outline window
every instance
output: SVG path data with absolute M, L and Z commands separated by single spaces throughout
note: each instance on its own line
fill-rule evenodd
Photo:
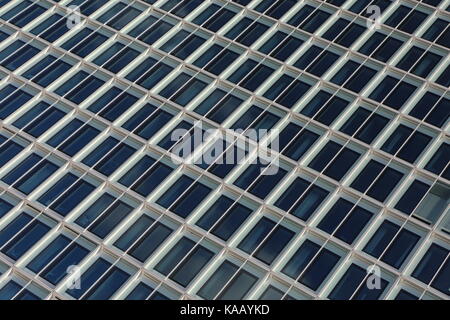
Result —
M 448 280 L 448 275 L 450 272 L 450 259 L 448 259 L 449 251 L 441 246 L 433 243 L 423 257 L 412 274 L 413 277 L 434 288 L 447 295 L 449 295 Z
M 87 56 L 103 43 L 107 41 L 108 37 L 98 32 L 92 30 L 88 28 L 85 28 L 77 33 L 77 34 L 67 41 L 60 47 L 75 54 L 83 58 Z
M 91 232 L 100 238 L 104 239 L 122 220 L 132 212 L 134 208 L 122 201 L 117 199 L 108 193 L 105 193 L 99 198 L 85 211 L 75 220 L 75 223 Z
M 263 130 L 268 130 L 272 129 L 275 124 L 280 120 L 280 117 L 275 115 L 269 111 L 265 111 L 261 108 L 256 106 L 252 106 L 230 127 L 233 129 L 240 129 L 244 130 L 252 129 L 256 130 L 257 137 L 255 138 L 258 140 L 262 138 Z M 249 137 L 253 139 L 256 137 Z
M 182 106 L 185 106 L 193 100 L 207 85 L 207 83 L 189 75 L 185 73 L 182 73 L 176 78 L 159 93 L 162 96 Z
M 332 234 L 337 238 L 351 245 L 369 222 L 373 215 L 372 213 L 346 200 L 341 198 L 332 207 L 318 225 L 318 228 L 330 234 Z
M 438 18 L 429 28 L 424 34 L 422 37 L 423 38 L 432 42 L 436 42 L 436 43 L 446 47 L 450 49 L 450 31 L 448 27 L 449 22 L 444 20 L 445 19 Z
M 436 65 L 438 65 L 442 58 L 440 55 L 427 51 L 418 47 L 414 46 L 407 52 L 403 58 L 397 65 L 398 68 L 408 71 L 418 76 L 425 78 L 429 75 Z
M 203 136 L 205 134 L 205 130 L 196 125 L 195 127 L 189 122 L 182 120 L 177 126 L 158 143 L 158 146 L 168 151 L 170 151 L 174 154 L 184 158 L 188 157 L 199 145 L 201 145 L 202 141 L 196 141 L 200 139 L 195 139 L 196 129 L 198 135 L 200 132 Z
M 201 68 L 216 75 L 220 74 L 232 64 L 239 56 L 239 54 L 218 44 L 214 44 L 199 57 L 193 64 L 200 68 Z
M 14 86 L 14 85 L 9 84 L 1 89 L 0 92 L 1 105 L 0 106 L 0 119 L 3 120 L 5 119 L 15 111 L 30 100 L 33 97 L 30 94 Z
M 432 138 L 424 134 L 419 131 L 415 131 L 412 129 L 403 125 L 399 125 L 397 129 L 395 130 L 384 144 L 381 149 L 411 163 L 414 163 L 422 152 L 423 152 L 432 139 Z
M 282 272 L 313 290 L 317 290 L 325 280 L 334 268 L 337 263 L 340 259 L 340 256 L 325 248 L 322 248 L 315 243 L 309 240 L 305 240 L 305 241 L 285 266 L 282 271 Z
M 58 166 L 36 154 L 31 154 L 1 179 L 7 184 L 11 185 L 18 190 L 28 195 L 58 169 Z
M 298 27 L 310 33 L 313 33 L 329 18 L 331 14 L 322 10 L 318 9 L 306 4 L 288 21 L 288 24 Z
M 246 46 L 250 46 L 269 28 L 267 25 L 257 22 L 250 18 L 244 17 L 229 31 L 224 36 L 230 39 L 234 40 Z
M 414 233 L 389 221 L 385 220 L 378 229 L 366 245 L 363 250 L 367 253 L 377 258 L 381 258 L 382 261 L 396 268 L 400 268 L 418 242 L 421 237 Z
M 328 298 L 332 300 L 376 300 L 380 298 L 389 283 L 381 277 L 380 279 L 380 288 L 369 289 L 366 283 L 370 274 L 368 274 L 366 270 L 355 264 L 352 264 L 347 270 L 329 295 Z
M 357 14 L 364 15 L 362 16 L 368 17 L 370 14 L 367 10 L 369 6 L 373 5 L 377 5 L 381 10 L 381 12 L 384 12 L 391 3 L 391 1 L 389 0 L 373 0 L 369 2 L 365 1 L 357 0 L 350 8 L 349 10 Z
M 385 24 L 411 34 L 416 30 L 427 17 L 427 14 L 421 12 L 417 10 L 412 9 L 401 4 L 397 9 L 385 22 Z
M 393 108 L 399 110 L 405 103 L 414 92 L 416 89 L 416 87 L 404 81 L 400 81 L 390 76 L 384 77 L 384 79 L 369 96 L 369 98 Z
M 417 103 L 414 108 L 410 111 L 410 115 L 431 124 L 441 128 L 447 123 L 450 116 L 450 100 L 430 92 L 427 92 Z
M 228 80 L 245 88 L 251 91 L 255 91 L 274 71 L 274 69 L 263 64 L 261 64 L 252 59 L 249 59 L 241 65 L 228 79 Z
M 25 0 L 1 16 L 2 20 L 6 20 L 20 28 L 24 27 L 26 25 L 33 20 L 45 12 L 47 9 L 37 3 L 27 0 Z
M 63 75 L 72 68 L 72 65 L 61 60 L 61 58 L 58 58 L 51 55 L 47 55 L 47 56 L 33 66 L 22 74 L 22 76 L 34 82 L 43 87 L 47 87 L 56 80 Z
M 157 222 L 152 218 L 146 215 L 142 215 L 113 245 L 140 261 L 145 262 L 150 255 L 164 242 L 173 231 L 172 229 L 159 222 Z
M 276 225 L 276 223 L 270 219 L 263 217 L 253 228 L 241 242 L 238 246 L 238 248 L 255 257 L 259 260 L 269 265 L 273 262 L 286 247 L 295 234 L 294 232 L 281 225 Z
M 109 137 L 104 141 L 97 147 L 87 156 L 81 161 L 88 166 L 93 168 L 106 176 L 110 175 L 125 162 L 128 158 L 132 156 L 136 149 L 123 142 L 121 142 L 113 137 Z
M 359 158 L 361 153 L 356 152 L 333 141 L 329 141 L 309 164 L 308 166 L 319 172 L 322 172 L 326 175 L 336 180 L 340 181 Z
M 395 38 L 386 35 L 380 32 L 375 32 L 358 51 L 382 62 L 387 62 L 403 44 L 403 42 Z
M 160 8 L 162 9 L 180 17 L 183 18 L 185 17 L 195 9 L 202 3 L 202 0 L 169 0 Z
M 366 143 L 371 144 L 379 134 L 385 128 L 389 121 L 389 119 L 376 113 L 373 113 L 366 109 L 361 107 L 359 107 L 351 116 L 347 121 L 339 130 Z
M 314 119 L 326 125 L 329 125 L 334 122 L 345 109 L 348 105 L 348 101 L 333 95 L 329 93 L 324 91 L 320 91 L 313 99 L 302 109 L 300 113 L 304 115 Z
M 251 164 L 236 180 L 233 184 L 264 200 L 276 186 L 283 178 L 287 174 L 286 170 L 282 168 L 276 167 L 273 164 L 269 166 L 264 165 L 260 163 L 255 164 Z M 275 174 L 261 174 L 264 172 L 269 173 L 273 170 L 277 170 Z
M 284 61 L 292 55 L 304 42 L 304 41 L 297 38 L 293 36 L 289 36 L 285 32 L 277 31 L 271 38 L 260 47 L 259 51 L 265 54 L 267 54 L 279 60 Z
M 14 206 L 5 200 L 0 198 L 0 218 L 1 218 L 9 212 Z
M 319 135 L 305 128 L 301 128 L 301 127 L 293 123 L 289 123 L 281 132 L 279 136 L 279 149 L 282 153 L 284 155 L 296 161 L 298 161 L 311 147 L 319 137 Z
M 50 105 L 45 102 L 40 102 L 33 107 L 16 121 L 12 124 L 15 126 L 36 138 L 41 135 L 67 114 L 56 107 Z
M 107 300 L 130 278 L 130 274 L 129 274 L 118 267 L 113 265 L 109 262 L 102 258 L 99 258 L 83 273 L 80 280 L 83 285 L 82 285 L 81 289 L 69 289 L 65 291 L 67 293 L 76 299 L 89 300 Z
M 150 89 L 154 87 L 157 83 L 168 75 L 173 69 L 173 67 L 163 62 L 158 62 L 155 58 L 149 57 L 126 76 L 127 79 L 138 84 L 146 89 Z
M 183 236 L 178 242 L 156 266 L 155 269 L 156 270 L 184 287 L 188 286 L 191 281 L 198 275 L 214 255 L 212 251 L 197 243 Z
M 226 242 L 246 220 L 252 212 L 252 210 L 241 204 L 234 201 L 226 196 L 222 195 L 203 215 L 197 222 L 196 224 L 205 230 L 210 232 Z
M 33 259 L 26 267 L 54 285 L 58 284 L 66 275 L 68 275 L 67 271 L 70 266 L 78 265 L 89 252 L 89 250 L 63 235 L 60 235 L 54 240 Z
M 26 213 L 21 213 L 5 227 L 0 232 L 0 244 L 1 252 L 14 260 L 18 260 L 24 254 L 42 238 L 51 228 L 36 218 Z
M 115 4 L 112 8 L 105 12 L 104 14 L 97 18 L 98 21 L 107 25 L 117 30 L 121 29 L 138 16 L 139 16 L 142 11 L 132 6 L 132 5 L 121 2 Z
M 8 38 L 9 36 L 9 34 L 4 32 L 0 31 L 0 42 Z
M 70 5 L 78 6 L 82 14 L 88 16 L 95 12 L 105 4 L 109 1 L 107 0 L 92 0 L 88 2 L 84 0 L 75 0 L 70 3 Z
M 450 167 L 448 164 L 450 161 L 450 145 L 444 142 L 439 148 L 431 159 L 427 164 L 425 168 L 426 169 L 438 175 L 442 175 L 445 179 L 450 180 Z
M 145 139 L 149 139 L 157 132 L 167 123 L 171 120 L 172 116 L 171 114 L 165 111 L 150 104 L 147 104 L 134 114 L 122 127 L 132 132 Z
M 329 41 L 333 41 L 341 45 L 346 47 L 350 47 L 361 35 L 366 29 L 366 28 L 356 23 L 352 23 L 346 19 L 340 18 L 321 36 Z
M 411 184 L 409 189 L 404 194 L 397 204 L 396 208 L 408 214 L 412 213 L 414 210 L 414 217 L 415 217 L 424 222 L 430 224 L 435 224 L 446 210 L 450 197 L 450 189 L 446 185 L 439 183 L 434 184 L 433 187 L 417 180 Z M 444 231 L 448 222 L 445 222 L 445 217 L 442 223 L 444 226 Z
M 252 0 L 231 0 L 234 2 L 240 4 L 244 6 L 248 5 L 251 1 Z
M 307 221 L 325 199 L 329 193 L 328 191 L 315 185 L 312 185 L 307 181 L 301 178 L 297 178 L 275 203 L 275 205 L 283 210 L 292 214 L 300 219 Z
M 429 190 L 430 186 L 418 180 L 415 180 L 408 189 L 403 195 L 396 205 L 395 208 L 404 212 L 408 214 L 412 213 L 413 211 L 419 203 Z
M 194 182 L 194 180 L 185 175 L 184 175 L 178 179 L 166 193 L 161 196 L 156 202 L 163 207 L 168 209 L 185 219 L 208 195 L 212 190 L 210 188 L 199 182 Z
M 280 290 L 271 285 L 270 285 L 259 298 L 259 300 L 296 300 L 291 296 Z
M 227 22 L 231 20 L 235 14 L 234 12 L 226 8 L 222 8 L 218 5 L 213 3 L 194 19 L 193 22 L 213 32 L 216 32 L 224 26 Z
M 131 94 L 116 87 L 113 87 L 104 94 L 97 100 L 88 107 L 88 110 L 103 117 L 104 118 L 112 122 L 113 122 L 124 113 L 135 103 L 138 101 L 138 98 Z
M 70 122 L 62 129 L 47 141 L 47 144 L 72 157 L 76 154 L 82 149 L 97 136 L 101 131 L 84 122 L 78 119 L 74 119 Z
M 79 71 L 79 72 L 54 91 L 59 95 L 71 101 L 76 104 L 80 104 L 87 98 L 103 85 L 106 81 L 101 80 L 94 76 L 90 75 L 84 71 Z
M 295 80 L 292 76 L 284 75 L 274 83 L 271 88 L 267 90 L 263 96 L 278 103 L 288 108 L 292 108 L 299 100 L 310 88 L 311 86 L 299 80 Z
M 140 52 L 132 48 L 128 47 L 121 43 L 116 42 L 109 48 L 95 59 L 92 62 L 114 73 L 118 73 L 119 72 L 130 63 L 139 56 Z
M 119 181 L 119 182 L 135 191 L 141 195 L 145 197 L 149 195 L 163 180 L 169 176 L 172 171 L 172 168 L 160 162 L 158 162 L 150 156 L 145 156 L 135 164 Z
M 293 65 L 298 68 L 306 71 L 320 77 L 338 60 L 339 56 L 338 54 L 323 49 L 315 45 L 313 45 L 305 52 L 302 55 Z
M 279 0 L 275 1 L 269 0 L 262 0 L 255 8 L 256 11 L 263 13 L 270 16 L 275 19 L 279 19 L 280 18 L 287 12 L 296 4 L 296 0 Z
M 37 200 L 45 206 L 50 206 L 50 208 L 65 217 L 70 212 L 89 195 L 95 190 L 95 186 L 88 182 L 70 173 L 68 173 L 57 182 L 45 193 Z
M 155 290 L 155 289 L 142 282 L 141 282 L 133 289 L 125 299 L 126 300 L 170 300 L 168 297 Z
M 232 263 L 226 260 L 219 267 L 198 292 L 197 294 L 201 297 L 208 300 L 242 300 L 246 295 L 257 282 L 258 278 L 244 269 L 239 269 L 239 267 Z
M 175 24 L 165 21 L 161 18 L 150 15 L 150 16 L 145 18 L 141 23 L 129 32 L 132 37 L 136 37 L 140 40 L 150 45 L 152 45 L 159 39 L 169 31 Z
M 10 139 L 12 138 L 7 138 L 0 134 L 0 168 L 2 167 L 12 159 L 24 149 L 24 147 L 20 144 L 12 140 Z
M 366 86 L 375 75 L 377 71 L 373 69 L 366 66 L 360 65 L 359 63 L 352 61 L 348 61 L 333 77 L 330 81 L 338 85 L 355 92 L 358 93 Z
M 404 174 L 390 167 L 386 167 L 382 164 L 372 159 L 353 182 L 351 187 L 379 201 L 384 202 L 389 195 L 402 178 Z
M 40 300 L 40 298 L 36 295 L 23 287 L 16 282 L 12 280 L 5 285 L 0 289 L 0 300 L 12 300 L 10 299 L 17 300 Z
M 69 31 L 68 25 L 65 17 L 59 14 L 53 14 L 30 31 L 32 33 L 50 42 L 53 42 L 60 38 L 63 35 Z
M 436 83 L 437 83 L 447 88 L 448 87 L 450 86 L 450 66 L 449 64 L 445 70 L 444 70 L 436 81 Z
M 242 163 L 244 158 L 248 153 L 247 151 L 242 148 L 238 147 L 236 143 L 232 145 L 224 140 L 218 138 L 214 143 L 202 152 L 195 161 L 195 164 L 201 168 L 223 179 L 238 165 L 236 164 Z
M 165 43 L 160 49 L 183 60 L 189 56 L 196 50 L 206 41 L 204 38 L 189 32 L 185 30 L 181 30 Z
M 17 40 L 11 44 L 5 49 L 0 52 L 0 61 L 1 61 L 0 65 L 11 71 L 13 71 L 19 68 L 29 60 L 38 54 L 40 50 L 31 45 L 27 44 L 21 40 Z
M 332 4 L 336 6 L 342 6 L 340 5 L 344 4 L 345 0 L 325 0 L 325 2 Z
M 222 123 L 242 104 L 243 100 L 237 97 L 232 94 L 220 89 L 215 89 L 211 94 L 196 107 L 194 111 L 199 114 L 205 116 L 209 119 L 214 121 L 218 123 Z
M 398 293 L 395 299 L 396 300 L 417 300 L 420 299 L 416 296 L 403 289 L 401 289 Z

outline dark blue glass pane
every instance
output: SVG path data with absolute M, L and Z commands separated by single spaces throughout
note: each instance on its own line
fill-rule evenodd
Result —
M 94 166 L 95 169 L 101 173 L 107 176 L 111 175 L 114 171 L 124 163 L 136 150 L 132 147 L 125 143 L 120 143 L 115 138 L 109 137 L 93 151 L 86 157 L 81 161 L 88 166 Z
M 13 205 L 6 201 L 7 200 L 0 199 L 0 218 L 1 218 L 8 212 L 13 208 Z
M 128 279 L 130 275 L 124 271 L 114 266 L 106 275 L 104 275 L 102 279 L 91 289 L 89 291 L 82 299 L 85 300 L 105 300 L 110 298 Z
M 13 260 L 17 260 L 26 252 L 47 233 L 50 229 L 50 227 L 43 223 L 37 220 L 30 223 L 23 229 L 13 238 L 7 240 L 10 240 L 6 245 L 2 247 L 1 251 Z M 12 223 L 5 228 L 1 233 L 0 237 L 6 234 L 16 226 L 17 220 Z
M 82 275 L 80 280 L 83 285 L 80 289 L 68 289 L 66 292 L 73 297 L 77 299 L 84 295 L 87 290 L 97 281 L 101 278 L 111 265 L 112 264 L 102 258 L 97 259 Z
M 438 175 L 442 174 L 444 178 L 450 180 L 450 167 L 448 164 L 450 161 L 450 144 L 443 143 L 439 148 L 431 159 L 428 163 L 425 168 L 430 171 Z
M 403 290 L 400 290 L 395 299 L 396 300 L 418 300 L 418 297 L 410 293 L 405 290 L 401 289 Z
M 100 98 L 87 108 L 94 113 L 99 115 L 112 122 L 114 121 L 124 113 L 136 102 L 137 102 L 138 98 L 116 87 L 114 87 L 108 91 Z
M 254 251 L 257 246 L 261 244 L 261 243 L 267 235 L 273 228 L 275 226 L 275 222 L 265 217 L 260 220 L 248 234 L 241 242 L 238 246 L 240 249 L 250 254 Z
M 448 294 L 448 290 L 449 282 L 448 275 L 450 271 L 450 262 L 448 258 L 449 250 L 446 249 L 436 244 L 432 244 L 414 271 L 412 276 L 418 279 L 428 285 L 431 281 L 431 286 L 435 288 L 445 294 Z
M 226 285 L 236 272 L 238 269 L 238 267 L 232 263 L 228 261 L 224 261 L 215 272 L 202 287 L 197 293 L 201 297 L 205 299 L 214 299 L 218 293 L 222 291 Z
M 54 147 L 70 156 L 73 156 L 81 150 L 85 146 L 95 138 L 100 132 L 99 130 L 80 120 L 74 119 L 62 129 L 47 141 L 48 144 Z
M 205 230 L 208 231 L 217 236 L 225 241 L 227 241 L 244 222 L 252 211 L 239 203 L 233 204 L 235 202 L 226 196 L 221 196 L 205 213 L 196 224 Z
M 415 180 L 408 189 L 403 195 L 396 205 L 395 208 L 410 215 L 428 191 L 430 188 L 430 186 L 418 180 Z
M 314 243 L 309 240 L 306 240 L 297 251 L 285 266 L 282 270 L 282 272 L 291 277 L 295 279 L 300 275 L 307 265 L 308 265 L 319 250 L 320 246 Z
M 381 255 L 381 260 L 391 265 L 396 268 L 399 268 L 403 263 L 420 238 L 419 236 L 405 229 L 398 232 L 400 228 L 396 225 L 386 220 L 379 228 L 365 247 L 364 251 L 372 255 L 378 259 Z
M 3 120 L 23 105 L 31 99 L 33 96 L 19 89 L 12 85 L 8 85 L 0 90 L 0 102 L 1 100 L 0 109 L 0 119 Z

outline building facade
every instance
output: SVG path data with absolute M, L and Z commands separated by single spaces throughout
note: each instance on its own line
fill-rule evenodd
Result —
M 310 299 L 448 299 L 450 295 L 450 91 L 450 0 L 232 0 L 0 0 L 0 299 Z M 201 139 L 194 143 L 192 139 L 197 131 Z

